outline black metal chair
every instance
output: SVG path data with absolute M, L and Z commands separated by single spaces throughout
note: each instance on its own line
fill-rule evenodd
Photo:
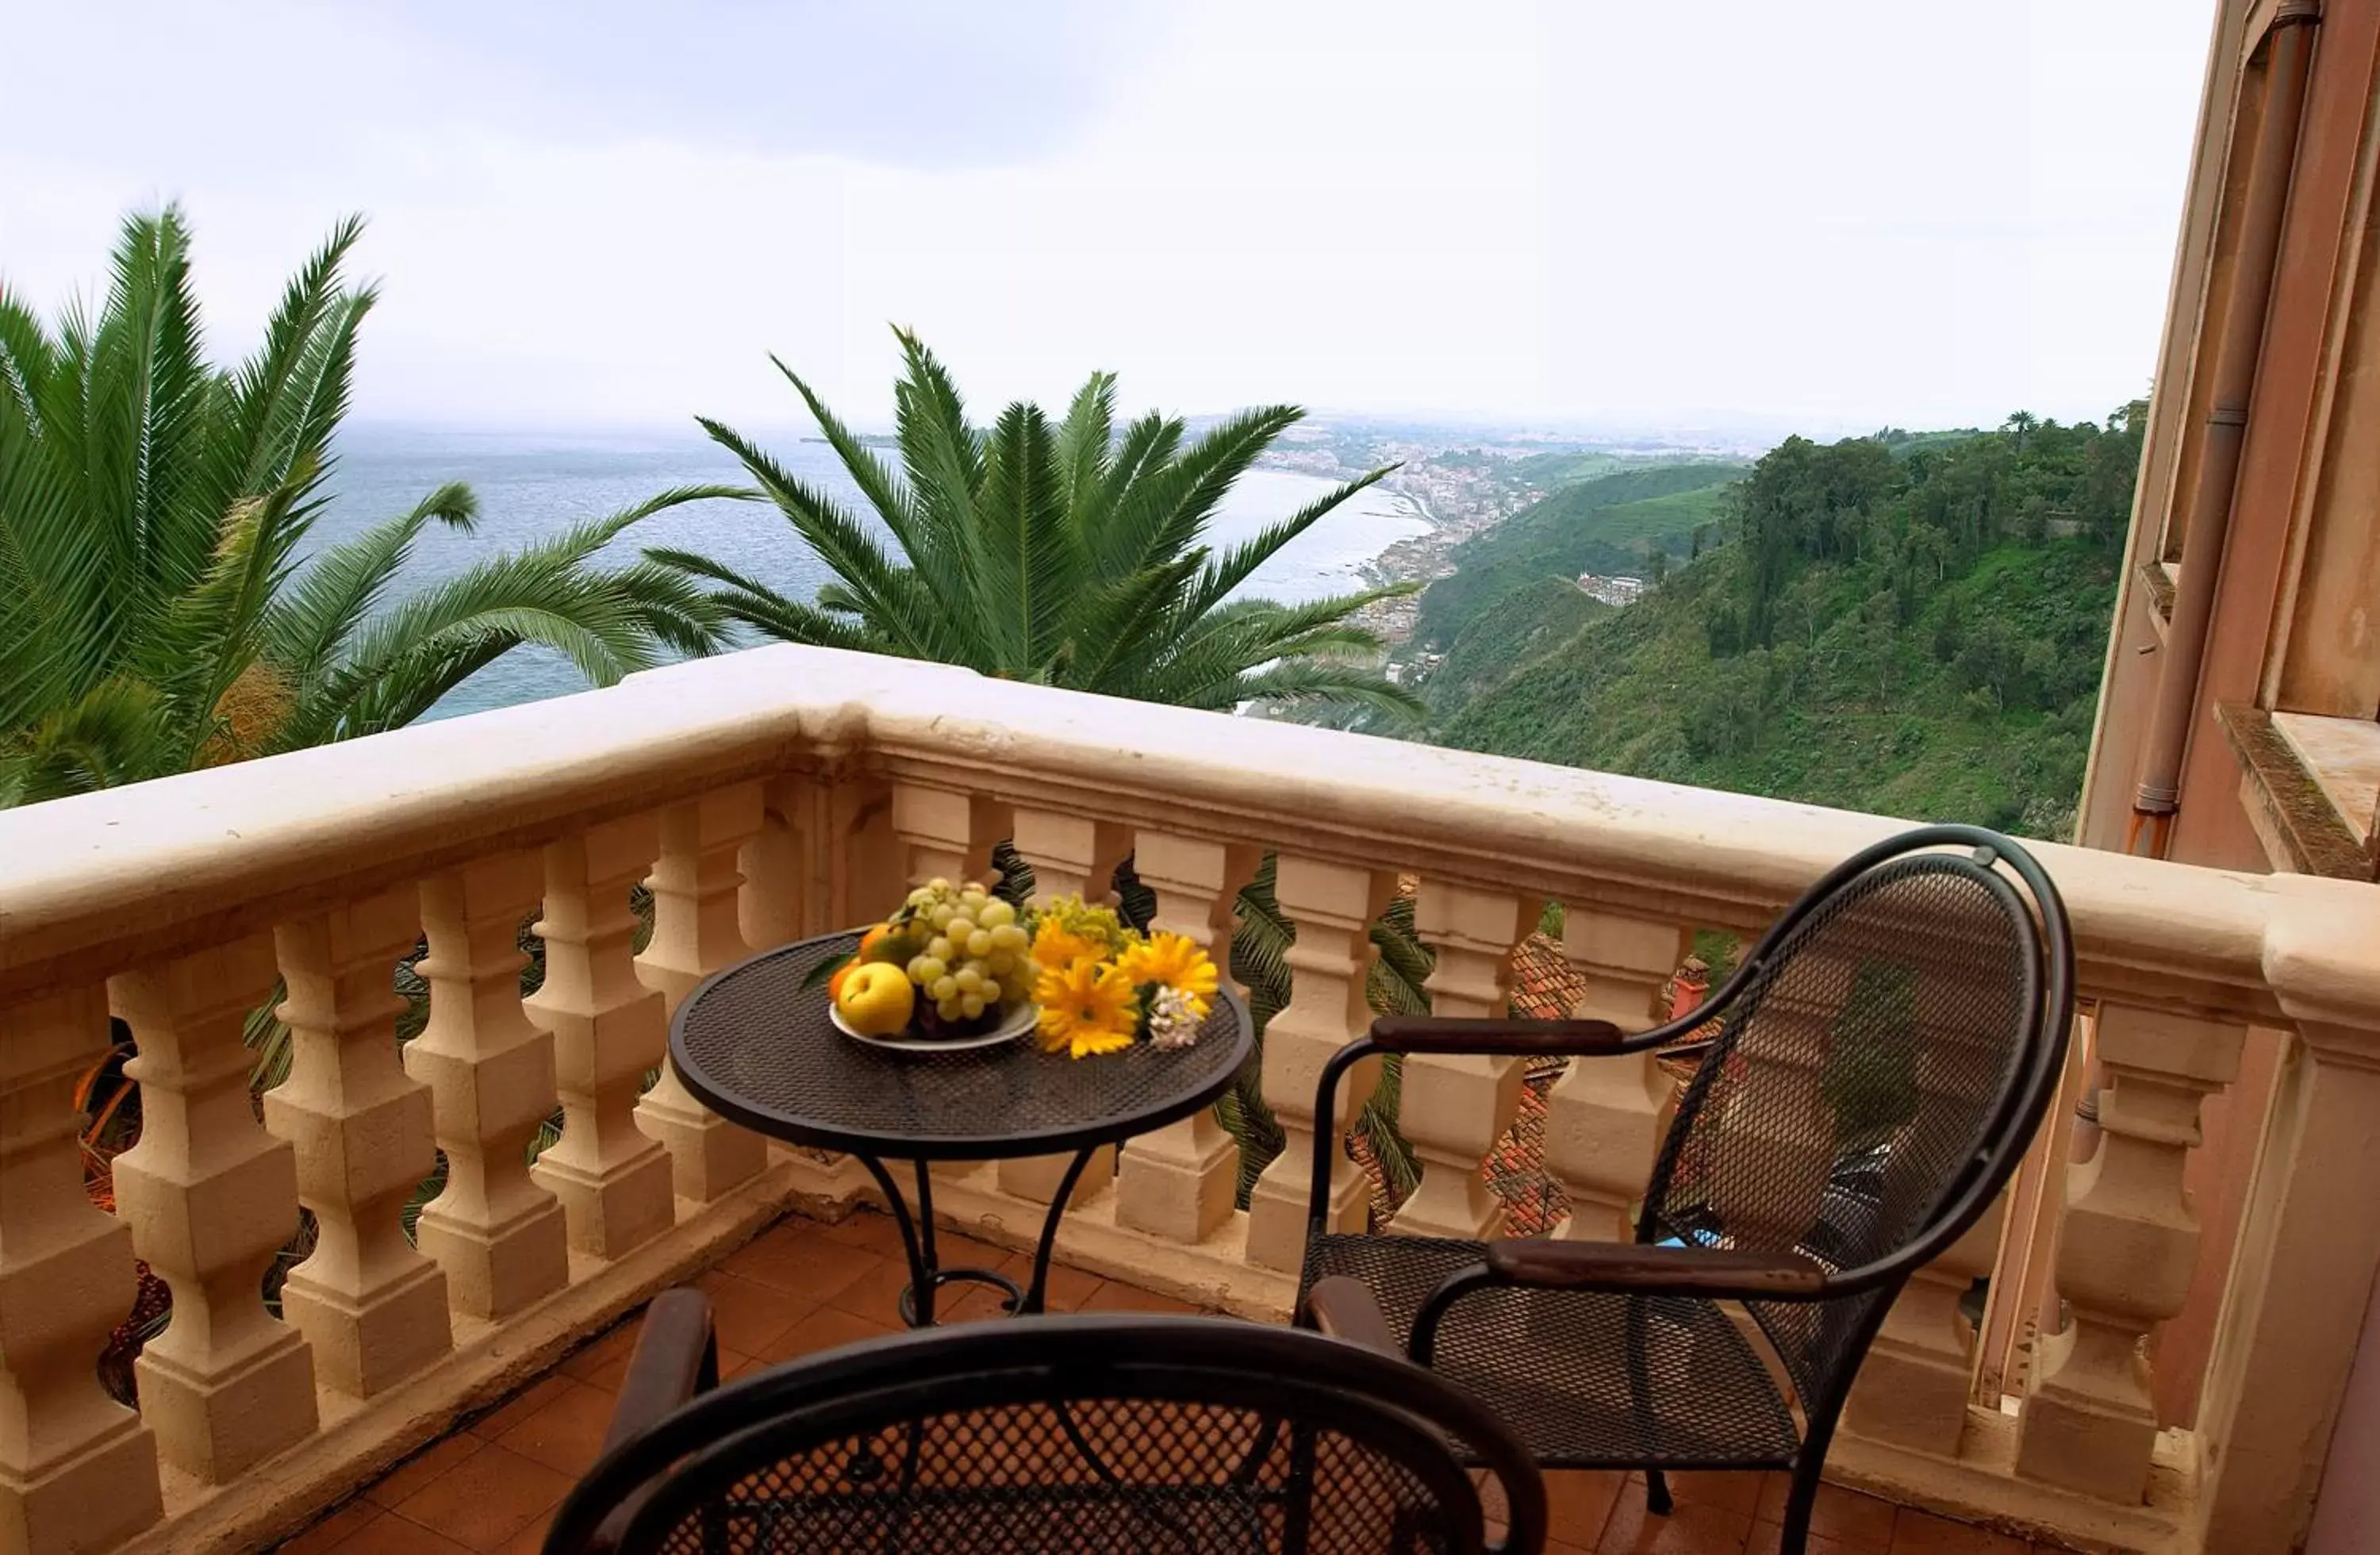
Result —
M 1113 1315 L 1032 1318 L 928 1330 L 854 1345 L 717 1386 L 708 1302 L 696 1291 L 672 1291 L 650 1308 L 602 1456 L 556 1512 L 543 1547 L 548 1555 L 629 1552 L 943 1555 L 947 1552 L 1281 1552 L 1285 1555 L 1535 1554 L 1546 1538 L 1544 1486 L 1525 1452 L 1490 1411 L 1403 1358 L 1308 1331 L 1215 1318 Z M 1504 1539 L 1493 1543 L 1471 1463 L 1485 1463 L 1500 1483 Z
M 1314 1116 L 1333 1117 L 1338 1083 L 1354 1063 L 1387 1053 L 1627 1055 L 1699 1037 L 1705 1049 L 1647 1182 L 1633 1244 L 1536 1240 L 1478 1242 L 1330 1233 L 1323 1221 L 1335 1150 L 1317 1150 L 1300 1316 L 1319 1328 L 1403 1350 L 1496 1408 L 1546 1467 L 1644 1468 L 1653 1512 L 1670 1510 L 1663 1469 L 1783 1469 L 1791 1475 L 1782 1550 L 1802 1550 L 1823 1462 L 1858 1367 L 1894 1296 L 1915 1270 L 1945 1250 L 1984 1212 L 2019 1161 L 2061 1078 L 2073 1001 L 2073 952 L 2056 887 L 2022 846 L 1981 828 L 1934 825 L 1888 839 L 1840 865 L 1779 918 L 1710 1000 L 1679 1021 L 1631 1037 L 1602 1022 L 1386 1017 L 1324 1066 Z

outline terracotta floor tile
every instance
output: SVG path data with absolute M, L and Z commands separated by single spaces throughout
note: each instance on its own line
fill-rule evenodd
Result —
M 552 1515 L 549 1513 L 525 1527 L 500 1547 L 494 1555 L 540 1555 Z
M 1756 1523 L 1745 1549 L 1745 1555 L 1779 1555 L 1781 1549 L 1782 1525 L 1777 1522 L 1762 1521 Z M 1815 1528 L 1806 1540 L 1805 1555 L 1866 1555 L 1866 1548 L 1829 1538 L 1815 1533 Z
M 1590 1547 L 1578 1546 L 1550 1539 L 1545 1546 L 1546 1555 L 1596 1555 Z
M 936 1318 L 939 1325 L 1008 1319 L 1012 1315 L 1008 1309 L 1009 1297 L 1003 1290 L 970 1282 L 966 1285 L 946 1288 L 937 1308 Z
M 364 1499 L 382 1508 L 393 1507 L 480 1452 L 485 1443 L 465 1431 L 444 1437 L 364 1489 Z
M 839 1223 L 830 1224 L 804 1221 L 799 1222 L 808 1234 L 876 1253 L 880 1257 L 900 1261 L 905 1255 L 897 1224 L 890 1215 L 870 1209 L 859 1209 Z M 795 1223 L 791 1217 L 782 1224 Z
M 1012 1249 L 939 1226 L 936 1230 L 936 1253 L 938 1263 L 943 1268 L 965 1267 L 997 1269 L 1010 1255 Z
M 569 1376 L 559 1370 L 544 1375 L 466 1427 L 472 1435 L 487 1440 L 494 1440 L 577 1386 Z
M 601 1386 L 615 1388 L 627 1365 L 640 1331 L 641 1309 L 618 1323 L 601 1337 L 582 1347 L 565 1359 L 560 1369 L 569 1377 Z
M 765 1353 L 768 1344 L 810 1311 L 817 1303 L 779 1289 L 713 1270 L 696 1282 L 711 1300 L 715 1338 L 721 1347 L 747 1355 Z
M 1666 1518 L 1649 1516 L 1639 1487 L 1632 1484 L 1618 1497 L 1609 1524 L 1597 1546 L 1599 1555 L 1741 1555 L 1751 1529 L 1751 1517 L 1706 1502 L 1677 1500 L 1675 1514 Z
M 1812 1536 L 1823 1536 L 1861 1551 L 1881 1552 L 1890 1549 L 1897 1504 L 1872 1496 L 1821 1482 L 1813 1508 L 1811 1529 Z M 1762 1496 L 1756 1515 L 1760 1520 L 1781 1523 L 1790 1489 L 1790 1476 L 1780 1474 L 1772 1476 Z
M 1890 1555 L 2030 1555 L 2028 1541 L 1905 1507 L 1898 1508 Z
M 382 1514 L 363 1526 L 334 1548 L 338 1555 L 466 1555 L 471 1548 L 393 1512 Z
M 547 1467 L 577 1479 L 598 1459 L 616 1403 L 613 1395 L 581 1383 L 565 1380 L 564 1391 L 495 1439 L 501 1445 Z
M 823 1302 L 880 1267 L 887 1260 L 870 1250 L 808 1235 L 782 1223 L 729 1257 L 721 1267 L 729 1273 L 781 1291 L 813 1304 Z
M 499 1444 L 489 1444 L 398 1504 L 395 1512 L 477 1551 L 491 1552 L 550 1512 L 573 1485 L 572 1477 L 532 1461 Z
M 1190 1304 L 1115 1281 L 1104 1282 L 1085 1300 L 1080 1311 L 1123 1311 L 1166 1314 L 1196 1314 L 1199 1309 Z
M 1724 1471 L 1670 1471 L 1666 1477 L 1674 1500 L 1713 1506 L 1750 1518 L 1758 1513 L 1770 1476 L 1765 1471 L 1739 1472 Z
M 875 1322 L 829 1306 L 817 1309 L 794 1324 L 783 1334 L 757 1353 L 759 1358 L 772 1364 L 898 1331 L 892 1322 Z
M 881 1260 L 876 1268 L 828 1299 L 828 1306 L 860 1318 L 890 1324 L 898 1323 L 897 1302 L 911 1279 L 905 1260 L 897 1257 Z
M 1618 1497 L 1624 1493 L 1642 1497 L 1642 1486 L 1631 1484 L 1622 1473 L 1608 1470 L 1546 1470 L 1544 1476 L 1548 1512 L 1548 1537 L 1592 1550 L 1605 1530 Z
M 1103 1282 L 1099 1276 L 1052 1260 L 1045 1291 L 1045 1309 L 1052 1313 L 1078 1311 Z M 1032 1256 L 1023 1252 L 1011 1254 L 997 1269 L 1023 1287 L 1030 1286 Z
M 358 1499 L 350 1501 L 277 1547 L 277 1555 L 320 1555 L 334 1549 L 365 1525 L 387 1514 L 382 1509 L 365 1500 Z

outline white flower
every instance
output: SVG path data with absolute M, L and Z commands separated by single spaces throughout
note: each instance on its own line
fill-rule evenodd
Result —
M 1160 989 L 1151 999 L 1148 1020 L 1148 1037 L 1153 1045 L 1161 1050 L 1185 1048 L 1195 1044 L 1198 1038 L 1202 1020 L 1190 995 L 1172 989 Z

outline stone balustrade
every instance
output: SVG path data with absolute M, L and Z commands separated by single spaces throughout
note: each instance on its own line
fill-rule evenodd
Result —
M 665 1070 L 666 1016 L 699 978 L 751 950 L 880 916 L 912 881 L 979 872 L 1006 838 L 1051 890 L 1098 893 L 1128 855 L 1164 926 L 1222 951 L 1236 893 L 1271 855 L 1293 986 L 1267 1033 L 1257 1086 L 1285 1142 L 1239 1206 L 1239 1144 L 1208 1116 L 1133 1141 L 1072 1206 L 1061 1246 L 1077 1263 L 1251 1316 L 1281 1318 L 1293 1294 L 1314 1150 L 1335 1150 L 1375 1076 L 1351 1075 L 1337 1119 L 1311 1113 L 1318 1066 L 1369 1022 L 1370 925 L 1409 875 L 1435 1009 L 1479 1014 L 1503 1003 L 1512 948 L 1555 902 L 1584 1014 L 1645 1028 L 1695 929 L 1756 930 L 1828 867 L 1900 822 L 1286 725 L 1119 703 L 900 662 L 782 647 L 650 673 L 619 687 L 0 815 L 0 1552 L 265 1542 L 794 1204 L 851 1199 L 857 1174 L 762 1143 L 702 1111 Z M 1979 1396 L 1961 1298 L 2003 1264 L 1994 1217 L 1912 1284 L 1893 1312 L 1831 1463 L 1849 1480 L 1919 1502 L 2121 1546 L 2281 1551 L 2302 1521 L 2380 1251 L 2380 1210 L 2336 1180 L 2372 1165 L 2380 1009 L 2370 889 L 2222 873 L 2042 845 L 2075 920 L 2083 994 L 2097 1003 L 2103 1146 L 2069 1177 L 2052 1265 L 2066 1319 L 2011 1402 Z M 2249 1025 L 2293 1034 L 2195 1430 L 2159 1430 L 2141 1342 L 2180 1307 L 2200 1255 L 2185 1176 L 2203 1102 L 2230 1084 Z M 1623 1237 L 1667 1121 L 1671 1083 L 1646 1059 L 1572 1062 L 1547 1098 L 1544 1163 L 1568 1194 L 1567 1236 Z M 1396 1231 L 1495 1235 L 1502 1210 L 1479 1174 L 1514 1119 L 1523 1069 L 1511 1061 L 1428 1058 L 1405 1066 L 1400 1123 L 1421 1169 Z M 113 1219 L 81 1191 L 76 1084 L 107 1052 L 110 1007 L 140 1044 L 140 1142 L 115 1160 Z M 965 1230 L 1016 1245 L 1038 1225 L 1050 1163 L 1011 1160 L 938 1173 L 937 1205 Z M 132 1300 L 136 1256 L 171 1287 L 174 1316 L 140 1359 L 138 1414 L 105 1395 L 92 1364 Z M 279 984 L 295 1052 L 288 1077 L 251 1109 L 241 1027 Z M 392 969 L 427 934 L 428 1025 L 399 1053 Z M 259 1287 L 304 1207 L 315 1241 L 266 1305 Z M 1809 1056 L 1790 1039 L 1747 1057 L 1799 1095 Z M 1331 1223 L 1361 1226 L 1367 1189 L 1352 1164 L 1337 1175 Z M 398 1212 L 443 1152 L 444 1183 L 408 1237 Z M 524 999 L 515 937 L 534 917 L 543 984 Z M 629 893 L 642 883 L 655 905 L 642 950 Z M 525 1166 L 527 1143 L 558 1112 L 560 1138 Z

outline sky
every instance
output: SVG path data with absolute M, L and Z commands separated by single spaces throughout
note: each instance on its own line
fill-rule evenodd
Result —
M 0 151 L 0 280 L 47 308 L 98 289 L 121 213 L 177 200 L 192 221 L 211 350 L 226 360 L 249 349 L 284 279 L 344 213 L 370 218 L 358 268 L 382 288 L 360 349 L 358 419 L 509 428 L 687 428 L 695 412 L 761 427 L 800 419 L 773 352 L 862 426 L 890 419 L 895 322 L 919 331 L 985 412 L 1015 396 L 1059 402 L 1094 368 L 1118 371 L 1125 404 L 1200 414 L 1283 399 L 1329 411 L 1552 428 L 1780 427 L 1817 431 L 1996 423 L 2011 409 L 2094 418 L 2146 391 L 2161 330 L 2213 14 L 2210 0 L 1706 0 L 1690 7 L 1585 0 L 0 0 L 11 70 L 12 134 Z

